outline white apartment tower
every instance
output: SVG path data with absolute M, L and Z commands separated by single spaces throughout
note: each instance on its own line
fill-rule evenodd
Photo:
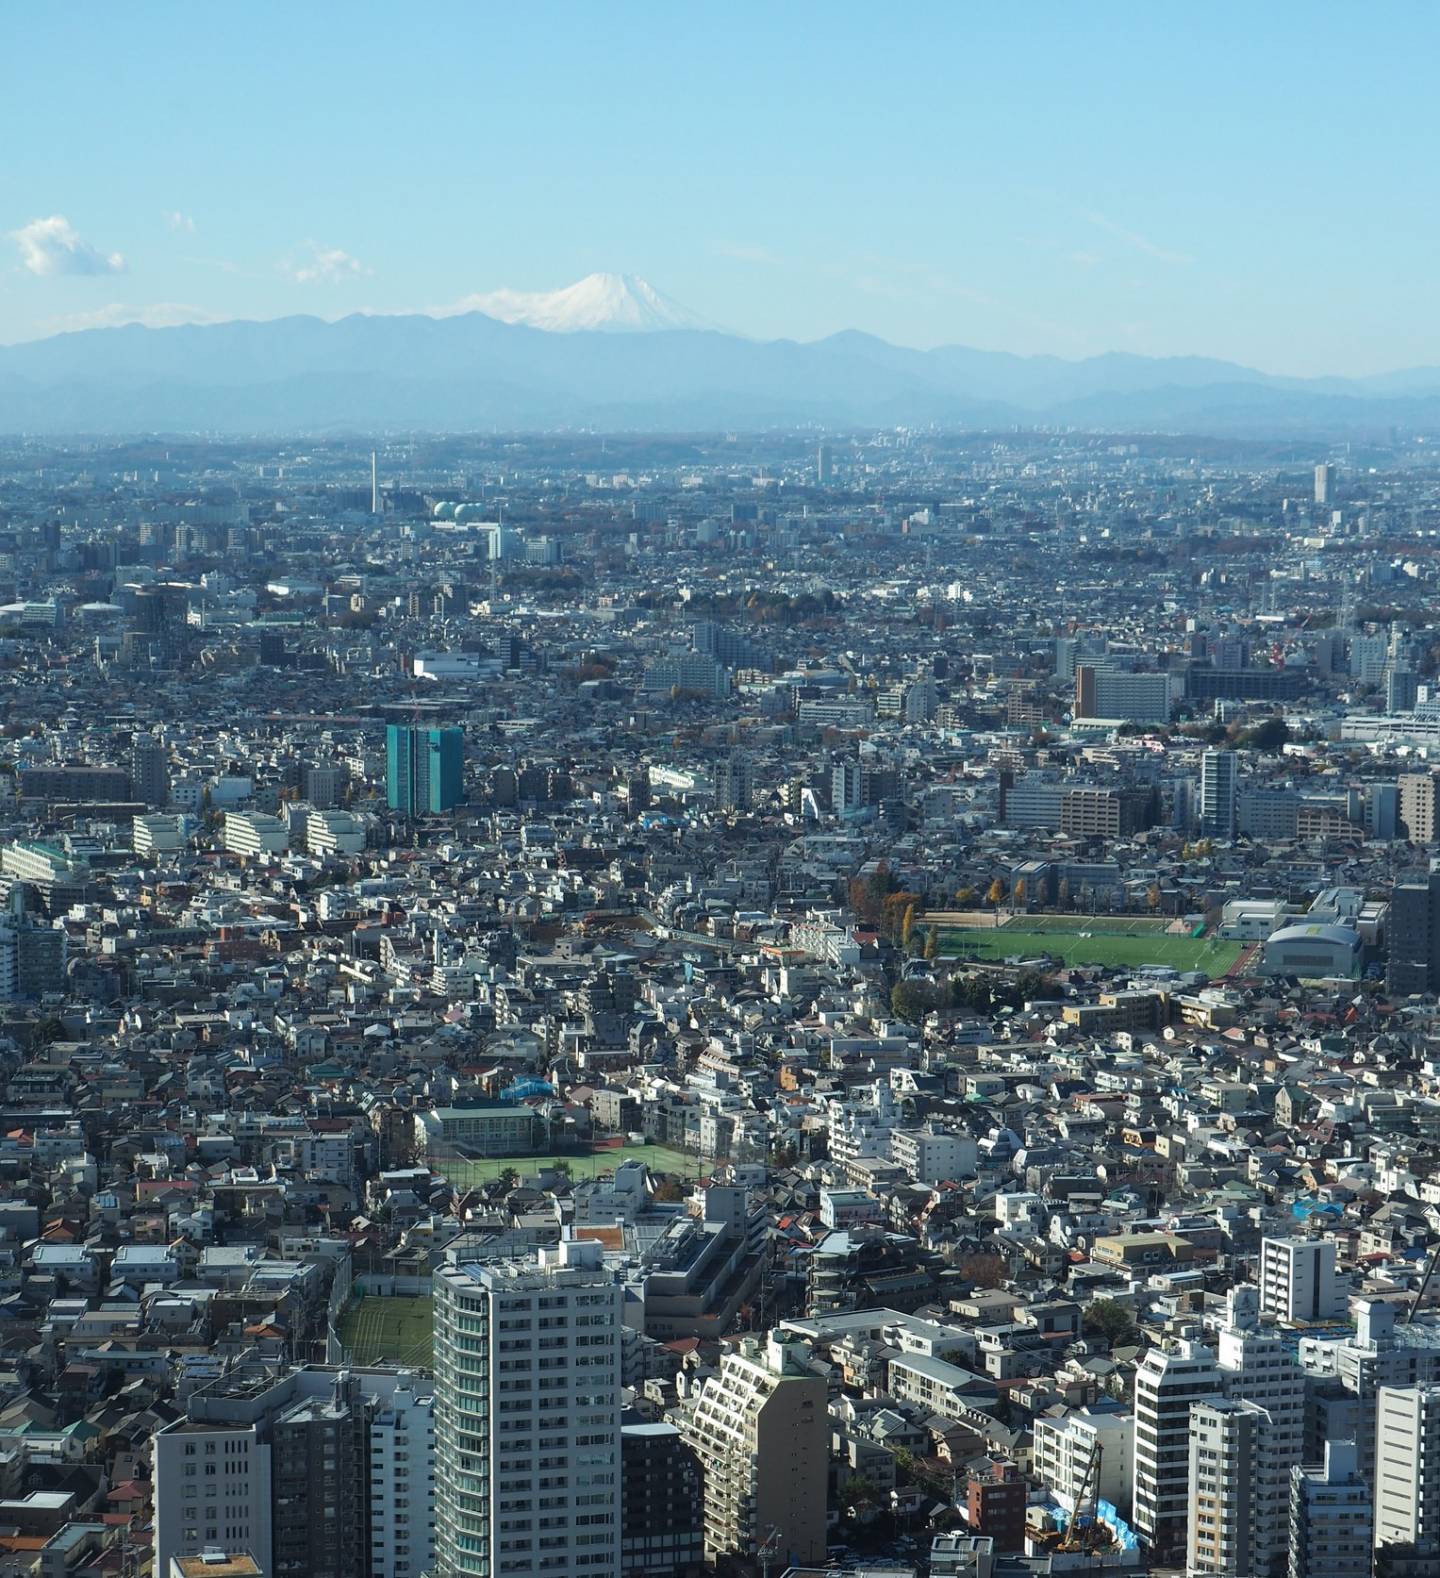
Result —
M 1208 750 L 1202 753 L 1199 801 L 1199 816 L 1200 830 L 1203 836 L 1230 841 L 1235 836 L 1237 796 L 1237 757 L 1233 751 Z
M 1390 1545 L 1414 1546 L 1418 1557 L 1427 1558 L 1440 1568 L 1440 1386 L 1425 1385 L 1412 1387 L 1381 1387 L 1377 1398 L 1374 1540 L 1377 1552 Z
M 1369 1578 L 1373 1535 L 1373 1501 L 1370 1490 L 1358 1474 L 1354 1441 L 1327 1441 L 1323 1468 L 1306 1468 L 1297 1463 L 1291 1470 L 1290 1533 L 1287 1578 Z
M 825 1557 L 829 1433 L 826 1382 L 805 1365 L 808 1349 L 771 1333 L 767 1341 L 749 1337 L 722 1357 L 720 1373 L 706 1380 L 680 1424 L 683 1433 L 705 1469 L 704 1547 L 707 1561 L 729 1556 L 754 1565 L 762 1549 L 776 1568 L 822 1563 Z
M 1253 1404 L 1262 1414 L 1253 1425 L 1259 1445 L 1251 1460 L 1252 1478 L 1235 1492 L 1249 1497 L 1252 1508 L 1248 1538 L 1261 1572 L 1283 1559 L 1289 1542 L 1288 1513 L 1290 1467 L 1301 1459 L 1304 1435 L 1305 1398 L 1303 1373 L 1278 1332 L 1260 1324 L 1259 1291 L 1249 1285 L 1232 1288 L 1228 1297 L 1228 1319 L 1219 1334 L 1217 1355 L 1226 1399 Z
M 1284 1237 L 1263 1239 L 1261 1249 L 1260 1280 L 1260 1305 L 1262 1312 L 1293 1324 L 1333 1321 L 1344 1317 L 1346 1305 L 1345 1289 L 1336 1276 L 1336 1241 L 1327 1238 L 1305 1239 Z
M 1200 1342 L 1186 1336 L 1149 1350 L 1138 1365 L 1135 1378 L 1134 1409 L 1135 1427 L 1132 1523 L 1152 1558 L 1175 1557 L 1184 1551 L 1189 1518 L 1189 1456 L 1191 1405 L 1222 1396 L 1221 1374 L 1211 1351 Z
M 1189 1476 L 1190 1516 L 1186 1555 L 1186 1577 L 1258 1575 L 1270 1570 L 1258 1540 L 1261 1519 L 1257 1499 L 1260 1462 L 1266 1451 L 1269 1417 L 1265 1410 L 1252 1403 L 1220 1398 L 1194 1404 L 1191 1410 Z
M 436 1486 L 434 1572 L 442 1578 L 617 1578 L 620 1570 L 620 1499 L 621 1283 L 604 1265 L 599 1243 L 568 1239 L 528 1261 L 446 1265 L 434 1275 L 434 1360 L 437 1461 L 445 1467 Z

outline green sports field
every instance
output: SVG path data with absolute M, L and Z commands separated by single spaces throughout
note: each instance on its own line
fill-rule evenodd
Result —
M 389 1363 L 428 1368 L 432 1365 L 433 1310 L 430 1296 L 410 1297 L 363 1297 L 344 1312 L 339 1322 L 338 1333 L 352 1363 L 364 1365 Z
M 472 1188 L 499 1177 L 509 1168 L 523 1179 L 559 1162 L 569 1165 L 571 1178 L 577 1181 L 613 1171 L 625 1160 L 643 1161 L 653 1173 L 672 1173 L 692 1179 L 708 1171 L 711 1164 L 692 1154 L 682 1153 L 660 1145 L 644 1144 L 611 1148 L 597 1148 L 587 1155 L 535 1155 L 519 1157 L 498 1157 L 470 1160 L 449 1155 L 433 1155 L 430 1164 L 459 1188 Z
M 1013 923 L 998 929 L 971 929 L 942 931 L 938 950 L 943 956 L 998 961 L 1014 956 L 1029 958 L 1047 954 L 1070 966 L 1090 965 L 1119 968 L 1165 966 L 1181 971 L 1202 971 L 1213 978 L 1225 974 L 1240 956 L 1244 945 L 1217 938 L 1194 938 L 1169 934 L 1152 929 L 1144 933 L 1121 934 L 1100 929 L 1106 922 L 1093 922 L 1091 928 L 1032 928 L 1028 923 L 1023 928 Z

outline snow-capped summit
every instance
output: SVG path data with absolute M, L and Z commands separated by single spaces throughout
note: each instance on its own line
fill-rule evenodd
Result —
M 460 310 L 479 312 L 507 323 L 522 324 L 551 332 L 564 333 L 581 331 L 642 332 L 713 327 L 638 276 L 628 274 L 594 273 L 567 287 L 551 292 L 525 292 L 506 289 L 473 295 L 460 304 Z

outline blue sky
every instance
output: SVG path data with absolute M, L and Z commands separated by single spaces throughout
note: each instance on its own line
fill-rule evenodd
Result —
M 553 289 L 594 270 L 636 272 L 707 319 L 754 336 L 810 339 L 851 326 L 917 347 L 948 343 L 1077 357 L 1109 350 L 1222 356 L 1283 373 L 1366 372 L 1440 361 L 1435 282 L 1440 251 L 1434 74 L 1440 12 L 1412 4 L 1091 5 L 573 5 L 163 4 L 11 6 L 0 77 L 0 343 L 104 321 L 437 309 L 494 288 Z

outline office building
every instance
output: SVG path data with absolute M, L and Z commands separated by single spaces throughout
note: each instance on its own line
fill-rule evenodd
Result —
M 816 479 L 818 484 L 823 485 L 830 483 L 834 477 L 834 461 L 833 448 L 828 444 L 822 443 L 817 446 L 816 463 Z
M 1290 1523 L 1287 1578 L 1365 1578 L 1371 1571 L 1374 1515 L 1371 1488 L 1358 1476 L 1355 1444 L 1345 1439 L 1326 1442 L 1324 1465 L 1309 1468 L 1297 1463 L 1291 1467 Z
M 666 1423 L 625 1423 L 621 1433 L 621 1578 L 694 1578 L 704 1561 L 704 1478 L 700 1460 L 674 1425 Z
M 532 1261 L 445 1265 L 434 1276 L 435 1411 L 437 1455 L 446 1470 L 438 1479 L 435 1512 L 435 1568 L 449 1578 L 618 1578 L 621 1565 L 620 1332 L 622 1287 L 615 1273 L 605 1268 L 597 1241 L 565 1239 L 554 1249 L 540 1248 Z
M 1431 1561 L 1440 1572 L 1440 1386 L 1429 1384 L 1406 1387 L 1381 1386 L 1377 1395 L 1375 1437 L 1375 1472 L 1374 1543 L 1377 1554 L 1389 1546 L 1413 1547 L 1416 1556 Z
M 1262 1242 L 1259 1283 L 1261 1311 L 1289 1324 L 1342 1320 L 1346 1307 L 1346 1291 L 1338 1278 L 1336 1268 L 1337 1249 L 1334 1239 L 1265 1238 Z
M 1235 837 L 1237 793 L 1237 759 L 1233 751 L 1207 750 L 1202 754 L 1199 799 L 1199 823 L 1202 836 L 1229 841 Z
M 993 1460 L 987 1464 L 974 1465 L 967 1474 L 964 1496 L 966 1524 L 972 1534 L 990 1539 L 996 1553 L 1015 1553 L 1023 1550 L 1028 1492 L 1026 1480 L 1014 1464 L 1003 1460 Z
M 1314 502 L 1321 506 L 1328 506 L 1333 502 L 1335 479 L 1335 467 L 1329 463 L 1320 463 L 1314 467 Z
M 75 765 L 59 766 L 21 766 L 16 775 L 16 794 L 22 800 L 37 800 L 59 803 L 127 803 L 131 796 L 131 774 L 123 768 Z
M 302 779 L 302 794 L 304 799 L 318 810 L 332 809 L 339 804 L 345 790 L 347 775 L 343 768 L 329 765 L 305 768 Z
M 421 727 L 391 724 L 387 729 L 386 789 L 389 808 L 404 817 L 443 814 L 462 802 L 464 795 L 464 730 L 454 727 Z
M 755 1565 L 762 1549 L 775 1568 L 822 1562 L 825 1556 L 829 1433 L 826 1382 L 807 1367 L 804 1345 L 786 1343 L 773 1331 L 767 1339 L 747 1337 L 721 1357 L 720 1373 L 707 1379 L 681 1420 L 681 1429 L 701 1460 L 705 1477 L 705 1553 L 708 1560 L 731 1558 Z
M 1150 788 L 1065 787 L 1060 804 L 1060 832 L 1071 836 L 1113 839 L 1128 836 L 1153 824 L 1157 799 Z
M 167 803 L 169 795 L 168 754 L 164 745 L 152 735 L 140 734 L 133 739 L 130 754 L 130 793 L 132 798 L 151 807 L 162 807 Z
M 435 1479 L 429 1386 L 399 1370 L 306 1366 L 280 1378 L 240 1376 L 196 1391 L 188 1400 L 185 1417 L 157 1431 L 152 1442 L 155 1571 L 168 1571 L 171 1561 L 218 1547 L 247 1552 L 269 1578 L 417 1578 L 432 1565 L 430 1509 Z

